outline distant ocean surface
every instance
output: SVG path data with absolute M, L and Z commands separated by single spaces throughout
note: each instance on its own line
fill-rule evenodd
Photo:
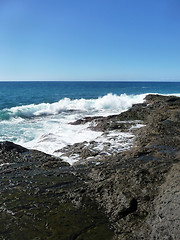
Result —
M 96 82 L 91 82 L 0 82 L 0 141 L 8 140 L 22 145 L 26 147 L 40 150 L 52 154 L 57 150 L 69 144 L 85 141 L 90 141 L 100 137 L 102 133 L 98 132 L 94 132 L 88 129 L 88 124 L 80 126 L 75 126 L 68 123 L 87 116 L 92 116 L 99 115 L 106 116 L 112 114 L 116 114 L 126 110 L 134 104 L 143 102 L 144 97 L 149 93 L 170 94 L 180 96 L 180 82 Z

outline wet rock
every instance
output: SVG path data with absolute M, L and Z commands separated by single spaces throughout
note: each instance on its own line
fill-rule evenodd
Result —
M 86 118 L 78 121 L 73 124 L 81 124 L 88 123 L 95 130 L 100 130 L 107 134 L 111 131 L 128 132 L 135 134 L 131 148 L 121 152 L 118 145 L 115 150 L 107 143 L 108 154 L 104 154 L 104 149 L 100 149 L 100 143 L 94 142 L 89 143 L 85 142 L 72 145 L 58 151 L 68 157 L 79 156 L 82 160 L 71 166 L 58 158 L 36 151 L 25 149 L 11 143 L 0 143 L 0 187 L 1 191 L 0 206 L 0 235 L 5 239 L 88 239 L 138 240 L 143 239 L 170 239 L 177 240 L 180 234 L 179 225 L 180 215 L 179 211 L 180 195 L 179 183 L 180 157 L 180 98 L 171 96 L 148 95 L 144 103 L 135 105 L 127 111 L 115 116 Z M 144 124 L 142 128 L 133 128 L 137 123 Z M 114 140 L 109 137 L 109 141 Z
M 1 149 L 4 149 L 0 153 L 0 188 L 1 192 L 0 205 L 0 239 L 6 239 L 11 240 L 18 239 L 62 239 L 66 240 L 71 239 L 91 239 L 95 236 L 99 239 L 111 239 L 113 232 L 110 228 L 109 220 L 103 211 L 97 205 L 93 200 L 87 198 L 82 190 L 79 192 L 84 195 L 82 197 L 75 193 L 77 189 L 83 188 L 84 182 L 80 176 L 80 171 L 78 168 L 78 175 L 68 163 L 64 162 L 60 159 L 38 151 L 25 149 L 12 143 L 6 142 L 1 144 Z
M 0 149 L 1 153 L 9 151 L 7 152 L 10 152 L 11 151 L 19 153 L 27 152 L 29 150 L 21 146 L 8 141 L 4 141 L 6 142 L 0 142 Z

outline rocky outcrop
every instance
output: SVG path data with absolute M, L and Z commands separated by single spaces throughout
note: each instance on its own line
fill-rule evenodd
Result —
M 60 159 L 43 153 L 38 151 L 29 150 L 10 142 L 0 143 L 0 231 L 0 239 L 14 240 L 51 239 L 60 239 L 64 240 L 71 239 L 81 239 L 83 238 L 90 239 L 94 236 L 98 239 L 110 239 L 113 235 L 108 218 L 103 211 L 99 209 L 96 202 L 85 196 L 81 197 L 81 207 L 75 206 L 76 197 L 72 197 L 77 192 L 84 188 L 84 183 L 77 173 L 68 163 L 64 162 Z M 80 173 L 80 169 L 77 171 Z
M 60 150 L 68 157 L 74 154 L 80 159 L 75 165 L 71 166 L 60 159 L 40 152 L 26 149 L 12 143 L 6 142 L 0 143 L 0 183 L 1 193 L 0 212 L 1 218 L 0 239 L 87 239 L 140 240 L 156 239 L 160 240 L 169 239 L 175 240 L 179 239 L 180 233 L 179 227 L 180 223 L 180 213 L 179 209 L 180 199 L 180 170 L 180 98 L 168 96 L 148 95 L 144 103 L 135 105 L 127 111 L 120 114 L 107 117 L 96 117 L 82 119 L 72 124 L 83 124 L 89 122 L 91 128 L 97 131 L 102 130 L 106 135 L 111 131 L 122 133 L 134 134 L 133 143 L 130 148 L 124 151 L 117 145 L 115 150 L 109 146 L 108 154 L 104 155 L 94 142 L 89 143 L 85 142 L 73 145 Z M 138 124 L 142 124 L 141 128 L 132 127 Z
M 90 197 L 94 197 L 100 206 L 104 207 L 106 213 L 109 217 L 116 233 L 114 239 L 178 239 L 180 232 L 178 229 L 179 221 L 179 214 L 177 210 L 180 202 L 180 198 L 179 194 L 180 190 L 179 183 L 180 178 L 179 174 L 180 146 L 180 99 L 176 97 L 167 97 L 156 95 L 150 95 L 146 97 L 146 102 L 142 104 L 134 105 L 130 110 L 119 115 L 113 116 L 103 119 L 97 119 L 97 127 L 101 126 L 101 129 L 111 130 L 111 124 L 116 125 L 116 129 L 124 132 L 127 128 L 118 127 L 118 122 L 122 127 L 122 121 L 126 121 L 141 120 L 147 126 L 133 130 L 136 135 L 136 139 L 133 147 L 129 151 L 116 153 L 110 156 L 101 164 L 93 167 L 89 175 L 89 180 L 87 188 L 87 193 Z M 161 220 L 158 214 L 159 208 L 163 212 Z M 168 226 L 171 221 L 171 227 L 167 230 Z M 172 172 L 176 173 L 174 179 Z
M 167 176 L 165 181 L 161 186 L 160 191 L 153 203 L 154 205 L 154 210 L 153 212 L 150 216 L 148 220 L 149 221 L 149 225 L 152 226 L 150 235 L 150 239 L 178 239 L 179 237 L 180 229 L 179 231 L 180 221 L 179 215 L 180 205 L 180 189 L 179 185 L 180 181 L 180 164 L 174 164 Z

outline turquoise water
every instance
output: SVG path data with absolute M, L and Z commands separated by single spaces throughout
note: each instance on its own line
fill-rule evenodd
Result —
M 149 93 L 172 94 L 180 96 L 180 82 L 0 82 L 0 141 L 9 140 L 20 144 L 26 147 L 37 149 L 53 154 L 58 149 L 67 145 L 86 140 L 89 141 L 93 140 L 101 134 L 89 130 L 87 125 L 83 126 L 73 126 L 68 123 L 86 116 L 99 115 L 105 115 L 116 114 L 126 110 L 132 106 L 132 104 L 143 102 L 144 97 Z

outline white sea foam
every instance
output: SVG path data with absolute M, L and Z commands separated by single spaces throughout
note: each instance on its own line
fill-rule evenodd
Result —
M 92 142 L 85 142 L 81 143 L 81 151 L 76 153 L 70 150 L 68 150 L 69 148 L 62 149 L 56 152 L 56 155 L 60 157 L 65 161 L 66 161 L 71 164 L 73 164 L 79 161 L 84 162 L 90 162 L 94 164 L 98 163 L 99 165 L 103 160 L 103 159 L 111 155 L 116 154 L 129 149 L 133 146 L 135 136 L 130 132 L 124 132 L 116 131 L 114 130 L 96 137 Z M 85 160 L 82 154 L 81 156 L 81 152 L 83 153 L 87 151 L 89 151 L 90 148 L 90 154 Z
M 1 167 L 10 165 L 12 163 L 1 163 L 0 166 Z
M 51 115 L 57 115 L 65 112 L 74 111 L 81 112 L 85 114 L 105 114 L 105 115 L 109 114 L 118 113 L 126 110 L 132 106 L 132 104 L 143 102 L 143 100 L 146 94 L 134 95 L 130 95 L 122 94 L 119 96 L 111 93 L 97 99 L 78 99 L 72 100 L 68 98 L 61 99 L 60 101 L 53 103 L 43 103 L 35 105 L 36 104 L 25 105 L 21 106 L 13 107 L 9 109 L 4 109 L 8 115 L 12 118 L 30 118 Z
M 101 151 L 105 151 L 103 150 L 108 147 L 107 153 L 114 152 L 118 152 L 129 149 L 132 146 L 134 138 L 134 135 L 128 132 L 124 132 L 110 131 L 106 136 L 102 135 L 102 136 L 97 138 L 96 140 L 97 144 L 98 142 L 97 147 L 94 148 L 97 149 Z
M 80 160 L 79 155 L 77 154 L 72 155 L 68 157 L 66 156 L 64 156 L 60 154 L 62 160 L 69 163 L 71 165 L 72 165 L 78 161 Z
M 72 100 L 68 98 L 61 99 L 60 101 L 52 103 L 45 103 L 25 105 L 13 107 L 8 109 L 4 109 L 0 111 L 0 121 L 5 120 L 3 121 L 8 121 L 8 116 L 12 120 L 13 117 L 15 121 L 20 121 L 21 118 L 24 119 L 52 115 L 57 115 L 67 113 L 79 113 L 93 115 L 106 115 L 119 113 L 128 109 L 134 104 L 138 103 L 142 103 L 144 99 L 147 94 L 131 95 L 122 94 L 118 96 L 118 95 L 110 93 L 104 96 L 94 99 L 78 99 Z M 165 94 L 170 96 L 171 95 L 180 96 L 180 94 Z M 3 115 L 6 117 L 3 119 Z
M 102 148 L 101 143 L 110 141 L 112 148 L 121 146 L 124 149 L 129 146 L 126 142 L 131 142 L 131 136 L 125 136 L 127 137 L 120 136 L 118 141 L 114 140 L 112 136 L 108 135 L 106 139 L 102 136 L 102 132 L 95 132 L 88 129 L 89 124 L 81 125 L 70 125 L 69 123 L 86 116 L 102 115 L 105 116 L 112 114 L 116 114 L 126 110 L 136 103 L 142 103 L 146 94 L 134 95 L 129 95 L 123 94 L 119 95 L 112 94 L 108 94 L 104 96 L 94 99 L 77 99 L 73 100 L 66 98 L 54 103 L 42 103 L 37 105 L 33 104 L 29 105 L 19 106 L 3 110 L 9 114 L 10 120 L 1 121 L 0 128 L 1 135 L 0 140 L 9 140 L 28 148 L 36 149 L 51 154 L 55 154 L 56 151 L 68 145 L 80 142 L 97 140 L 99 144 L 99 149 Z M 65 159 L 71 163 L 76 162 L 76 156 L 71 159 Z
M 67 123 L 63 123 L 61 122 L 60 126 L 55 125 L 51 127 L 49 122 L 46 122 L 46 126 L 38 136 L 31 141 L 27 141 L 26 143 L 22 140 L 18 142 L 19 144 L 24 146 L 25 147 L 39 150 L 54 155 L 56 150 L 60 149 L 68 145 L 73 145 L 71 144 L 82 142 L 86 140 L 87 141 L 91 141 L 102 134 L 101 132 L 97 132 L 89 130 L 87 125 L 89 124 L 73 126 L 75 125 L 70 125 Z

